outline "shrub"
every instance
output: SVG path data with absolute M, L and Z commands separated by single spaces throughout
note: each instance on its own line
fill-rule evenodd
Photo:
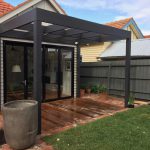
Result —
M 107 88 L 103 85 L 94 85 L 96 86 L 92 86 L 91 91 L 93 93 L 97 93 L 95 94 L 106 92 L 107 90 Z
M 130 94 L 129 101 L 128 100 L 128 105 L 133 105 L 135 100 L 135 96 L 132 94 Z
M 99 86 L 97 85 L 93 86 L 92 85 L 91 92 L 97 94 L 99 93 Z

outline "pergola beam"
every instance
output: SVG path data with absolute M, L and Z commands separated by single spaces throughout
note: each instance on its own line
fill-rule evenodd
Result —
M 80 46 L 78 42 L 76 49 L 77 47 L 77 86 L 76 91 L 77 89 L 76 93 L 77 91 L 77 96 L 79 99 L 80 95 L 80 64 L 81 66 L 80 62 L 81 64 L 80 59 Z
M 72 28 L 85 31 L 92 32 L 100 34 L 112 35 L 115 36 L 115 35 L 119 37 L 130 37 L 130 32 L 123 30 L 118 29 L 104 25 L 91 22 L 83 20 L 68 16 L 59 14 L 57 13 L 47 11 L 37 8 L 37 14 L 38 20 L 42 21 L 40 22 L 45 22 L 49 23 L 66 27 L 71 28 Z
M 33 10 L 26 13 L 22 15 L 18 16 L 15 18 L 7 22 L 2 23 L 0 26 L 0 34 L 4 33 L 9 31 L 20 27 L 30 23 L 33 22 L 36 17 L 36 9 L 33 9 Z
M 34 46 L 33 55 L 34 59 L 33 64 L 34 71 L 33 80 L 34 78 L 33 83 L 33 95 L 35 100 L 38 101 L 38 132 L 40 135 L 41 131 L 41 111 L 42 95 L 42 30 L 41 21 L 36 20 L 34 23 L 34 34 L 33 32 L 34 40 Z
M 128 104 L 130 96 L 130 67 L 131 53 L 131 38 L 127 38 L 126 41 L 126 51 L 125 66 L 125 107 L 128 107 Z

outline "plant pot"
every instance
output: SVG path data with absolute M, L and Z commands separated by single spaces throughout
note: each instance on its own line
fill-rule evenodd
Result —
M 91 89 L 89 87 L 87 90 L 86 88 L 86 93 L 89 94 L 91 93 Z
M 17 100 L 15 101 L 9 102 L 3 105 L 5 106 L 2 107 L 2 111 L 4 119 L 4 131 L 6 142 L 12 148 L 18 150 L 22 149 L 26 149 L 30 147 L 35 144 L 37 134 L 37 130 L 38 118 L 37 119 L 38 113 L 38 105 L 37 101 L 23 100 Z
M 83 97 L 85 94 L 85 89 L 80 89 L 80 97 Z
M 134 108 L 134 104 L 128 104 L 128 108 Z

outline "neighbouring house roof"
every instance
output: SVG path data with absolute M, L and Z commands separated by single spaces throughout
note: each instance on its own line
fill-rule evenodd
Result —
M 0 9 L 4 10 L 2 9 L 4 8 L 6 10 L 4 11 L 1 13 L 0 12 L 0 17 L 1 17 L 8 14 L 9 13 L 10 13 L 15 10 L 19 8 L 32 1 L 34 0 L 26 0 L 20 4 L 16 6 L 13 6 L 5 2 L 3 1 L 5 0 L 0 0 Z M 65 15 L 66 13 L 56 1 L 57 0 L 51 0 L 49 1 L 53 1 L 54 5 L 55 4 Z
M 150 39 L 141 39 L 137 40 L 133 40 L 131 44 L 131 56 L 137 57 L 140 56 L 138 57 L 145 56 L 150 56 Z M 114 42 L 108 49 L 101 54 L 101 58 L 104 59 L 111 58 L 115 58 L 124 57 L 126 52 L 126 41 L 117 41 L 119 42 Z
M 145 35 L 144 38 L 150 38 L 150 35 Z
M 0 0 L 0 16 L 2 16 L 2 15 L 7 13 L 13 10 L 15 7 L 10 4 L 6 2 L 3 1 L 5 0 Z
M 134 17 L 129 17 L 131 18 L 128 18 L 116 21 L 112 22 L 106 23 L 106 25 L 117 28 L 121 29 L 125 29 L 126 30 L 128 26 L 133 25 L 137 34 L 139 38 L 144 38 L 144 37 L 140 29 L 137 25 L 134 19 L 132 18 Z
M 112 22 L 106 23 L 106 25 L 117 28 L 122 29 L 127 25 L 125 24 L 128 24 L 131 20 L 132 18 L 133 20 L 132 16 L 131 18 L 127 18 L 125 19 Z

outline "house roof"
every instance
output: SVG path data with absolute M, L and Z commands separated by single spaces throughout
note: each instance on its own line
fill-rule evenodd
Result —
M 150 38 L 150 35 L 145 35 L 144 38 Z
M 133 18 L 131 17 L 129 18 L 127 18 L 125 19 L 112 22 L 106 23 L 106 25 L 117 28 L 121 29 L 125 27 L 127 23 L 128 24 Z
M 30 2 L 34 0 L 26 0 L 20 4 L 16 6 L 15 7 L 5 2 L 3 1 L 5 0 L 0 0 L 0 3 L 2 3 L 0 9 L 4 8 L 2 7 L 7 8 L 7 11 L 2 11 L 4 12 L 0 13 L 0 17 L 1 17 L 9 13 L 10 13 L 15 10 Z M 65 15 L 66 13 L 56 1 L 57 0 L 54 0 L 52 1 L 56 4 L 54 5 L 58 5 L 56 6 L 60 8 L 58 9 L 62 9 L 61 10 Z
M 107 50 L 102 53 L 100 57 L 103 59 L 110 58 L 115 58 L 124 57 L 126 52 L 126 41 L 117 41 L 119 42 L 115 42 L 108 48 L 107 49 Z M 131 56 L 135 56 L 134 57 L 138 56 L 142 57 L 140 56 L 150 56 L 150 39 L 140 39 L 138 40 L 133 40 L 131 44 Z
M 7 13 L 13 10 L 14 8 L 15 7 L 10 4 L 6 2 L 3 1 L 5 0 L 0 0 L 0 16 L 2 16 L 2 15 Z
M 106 25 L 117 28 L 121 29 L 125 29 L 126 30 L 128 26 L 132 25 L 134 28 L 133 28 L 136 34 L 139 39 L 144 38 L 144 37 L 141 31 L 137 25 L 134 19 L 132 18 L 134 17 L 129 17 L 131 18 L 128 18 L 116 21 L 112 22 L 106 23 Z

